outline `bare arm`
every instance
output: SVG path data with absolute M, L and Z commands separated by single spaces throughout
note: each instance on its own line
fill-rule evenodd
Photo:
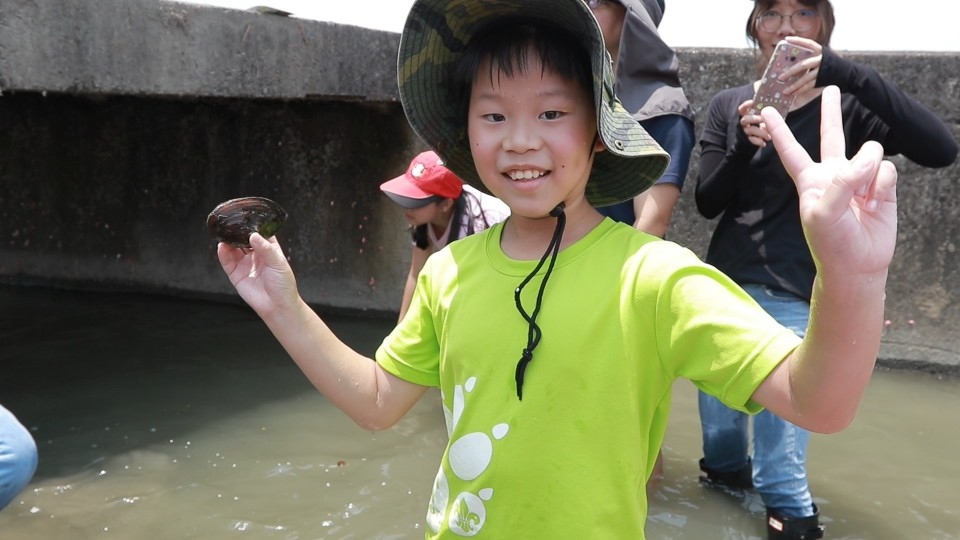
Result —
M 673 211 L 681 192 L 675 184 L 667 183 L 653 185 L 647 190 L 634 198 L 634 208 L 636 219 L 633 227 L 649 234 L 663 238 L 667 231 Z
M 358 424 L 366 429 L 377 430 L 390 427 L 406 414 L 426 391 L 426 387 L 404 381 L 386 372 L 374 361 L 357 353 L 340 341 L 299 295 L 293 273 L 276 239 L 267 240 L 255 233 L 250 237 L 251 250 L 246 251 L 220 243 L 217 249 L 221 265 L 240 295 L 257 313 L 314 386 Z
M 765 380 L 754 394 L 753 399 L 779 416 L 811 431 L 832 432 L 845 428 L 853 419 L 875 365 L 881 335 L 886 279 L 896 240 L 897 216 L 896 191 L 897 173 L 892 163 L 883 160 L 883 147 L 870 141 L 850 160 L 845 159 L 839 90 L 835 87 L 824 89 L 821 131 L 821 163 L 814 163 L 775 111 L 768 107 L 761 113 L 784 165 L 796 182 L 800 198 L 800 211 L 806 237 L 818 270 L 812 293 L 810 321 L 803 343 Z
M 422 270 L 429 255 L 429 251 L 413 246 L 411 256 L 411 263 L 405 284 L 400 308 L 398 321 L 403 319 L 410 305 L 416 285 L 420 271 Z

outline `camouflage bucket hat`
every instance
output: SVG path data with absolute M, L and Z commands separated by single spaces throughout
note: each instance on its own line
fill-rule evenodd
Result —
M 472 186 L 489 193 L 477 174 L 467 138 L 466 120 L 447 88 L 448 75 L 468 41 L 488 24 L 520 17 L 549 22 L 571 32 L 586 48 L 590 56 L 599 135 L 607 150 L 596 154 L 586 191 L 587 201 L 596 206 L 606 206 L 633 198 L 654 183 L 663 173 L 669 162 L 669 156 L 624 108 L 613 93 L 614 80 L 611 61 L 605 49 L 600 28 L 589 7 L 581 0 L 416 0 L 412 6 L 401 35 L 398 59 L 398 80 L 401 102 L 413 131 L 442 157 L 447 167 Z

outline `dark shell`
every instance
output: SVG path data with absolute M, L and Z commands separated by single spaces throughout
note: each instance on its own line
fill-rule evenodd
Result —
M 286 211 L 272 200 L 260 197 L 244 197 L 226 201 L 216 206 L 207 217 L 207 226 L 210 233 L 220 241 L 232 246 L 244 248 L 249 247 L 249 237 L 254 232 L 260 233 L 263 237 L 268 238 L 275 235 L 287 217 Z

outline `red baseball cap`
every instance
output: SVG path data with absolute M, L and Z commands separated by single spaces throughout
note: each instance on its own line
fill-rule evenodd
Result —
M 434 151 L 425 151 L 415 157 L 411 162 L 405 174 L 381 184 L 380 188 L 392 201 L 405 208 L 418 208 L 441 198 L 456 199 L 460 196 L 463 188 L 463 181 L 445 166 L 440 157 Z

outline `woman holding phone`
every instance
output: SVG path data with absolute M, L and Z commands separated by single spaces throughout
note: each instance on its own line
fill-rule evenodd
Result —
M 754 107 L 754 98 L 760 80 L 720 92 L 710 101 L 700 141 L 701 155 L 695 198 L 699 212 L 710 220 L 720 215 L 705 258 L 739 283 L 769 314 L 801 336 L 806 330 L 817 267 L 803 238 L 798 191 L 769 142 L 771 138 Z M 779 75 L 783 79 L 798 77 L 784 90 L 793 100 L 786 117 L 787 124 L 810 155 L 820 155 L 820 96 L 823 88 L 832 84 L 840 88 L 848 157 L 869 140 L 880 141 L 888 155 L 900 154 L 922 166 L 947 167 L 956 159 L 958 144 L 948 127 L 938 116 L 870 68 L 843 58 L 828 47 L 835 22 L 830 0 L 754 0 L 754 7 L 746 23 L 746 35 L 758 54 L 754 79 L 760 76 L 780 40 L 812 50 L 814 55 L 799 61 Z M 823 538 L 823 528 L 809 489 L 806 468 L 808 433 L 766 411 L 757 414 L 753 421 L 753 456 L 749 454 L 748 417 L 726 407 L 713 397 L 700 393 L 699 402 L 703 436 L 702 483 L 736 493 L 754 487 L 766 506 L 768 536 L 770 540 Z

